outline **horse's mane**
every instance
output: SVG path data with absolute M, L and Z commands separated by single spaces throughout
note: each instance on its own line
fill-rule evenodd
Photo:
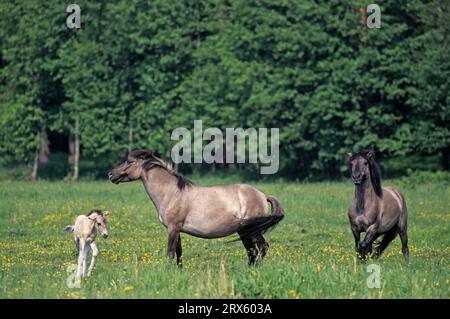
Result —
M 375 193 L 378 197 L 382 197 L 383 193 L 382 191 L 381 178 L 381 171 L 379 165 L 375 162 L 375 158 L 374 151 L 372 150 L 364 150 L 352 155 L 351 160 L 352 160 L 358 157 L 362 157 L 367 160 L 369 164 L 369 168 L 371 177 L 371 182 L 374 188 Z
M 95 213 L 102 215 L 103 215 L 103 212 L 100 210 L 96 209 L 92 209 L 88 214 L 85 215 L 88 216 L 89 216 Z
M 178 189 L 183 190 L 187 187 L 194 184 L 190 180 L 179 174 L 174 168 L 172 163 L 164 159 L 157 153 L 149 150 L 141 149 L 135 149 L 130 152 L 129 156 L 136 158 L 140 158 L 144 160 L 143 168 L 147 171 L 155 167 L 160 167 L 164 169 L 177 178 L 177 185 Z

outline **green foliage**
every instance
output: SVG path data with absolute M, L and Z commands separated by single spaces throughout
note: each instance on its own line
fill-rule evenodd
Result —
M 168 156 L 172 145 L 169 134 L 177 127 L 192 127 L 194 119 L 203 120 L 204 127 L 279 127 L 281 135 L 280 175 L 301 178 L 341 176 L 345 165 L 345 153 L 373 145 L 385 156 L 435 155 L 443 158 L 444 167 L 448 169 L 450 137 L 450 110 L 449 106 L 450 50 L 448 44 L 450 13 L 448 1 L 383 1 L 381 8 L 381 29 L 368 29 L 361 17 L 370 1 L 292 1 L 233 1 L 209 0 L 200 2 L 178 1 L 122 1 L 77 2 L 81 8 L 81 29 L 71 30 L 65 26 L 65 5 L 54 2 L 29 1 L 20 4 L 0 3 L 0 44 L 2 48 L 0 58 L 0 157 L 2 162 L 16 160 L 29 163 L 40 143 L 37 134 L 42 130 L 66 135 L 80 134 L 82 156 L 114 162 L 131 147 L 148 147 Z M 248 164 L 243 170 L 251 174 L 255 168 Z
M 405 187 L 414 188 L 424 184 L 429 183 L 439 184 L 443 187 L 448 187 L 450 184 L 450 173 L 442 171 L 435 172 L 427 171 L 414 171 L 410 170 L 407 175 L 401 178 L 400 181 Z

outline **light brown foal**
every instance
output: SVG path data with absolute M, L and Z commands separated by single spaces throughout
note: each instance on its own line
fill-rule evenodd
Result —
M 407 261 L 409 254 L 408 246 L 407 223 L 408 215 L 406 203 L 404 197 L 397 189 L 388 187 L 381 187 L 381 177 L 380 170 L 376 162 L 373 150 L 366 150 L 355 154 L 349 153 L 348 157 L 351 173 L 351 177 L 355 186 L 355 195 L 349 208 L 348 214 L 352 231 L 355 239 L 355 249 L 360 255 L 362 260 L 365 260 L 367 255 L 372 252 L 372 245 L 375 240 L 383 234 L 383 238 L 375 250 L 375 257 L 379 257 L 396 235 L 398 233 L 402 243 L 402 253 Z M 360 243 L 360 236 L 361 232 L 366 232 L 364 240 Z
M 267 252 L 269 246 L 263 236 L 265 232 L 278 224 L 284 216 L 284 211 L 277 199 L 266 195 L 252 186 L 243 184 L 207 186 L 194 185 L 175 171 L 170 163 L 162 159 L 152 151 L 138 149 L 130 152 L 126 161 L 112 170 L 109 174 L 110 181 L 116 184 L 138 180 L 142 180 L 146 191 L 156 207 L 160 222 L 168 229 L 168 243 L 167 254 L 172 259 L 177 254 L 177 265 L 181 265 L 182 250 L 180 232 L 203 238 L 218 238 L 238 233 L 248 253 L 249 265 L 260 264 Z M 272 214 L 269 214 L 269 201 L 272 207 Z

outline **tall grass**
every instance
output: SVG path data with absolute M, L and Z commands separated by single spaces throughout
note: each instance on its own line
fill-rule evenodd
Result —
M 344 182 L 300 184 L 279 182 L 255 184 L 266 193 L 277 196 L 285 207 L 286 217 L 277 228 L 266 236 L 271 245 L 263 267 L 248 269 L 246 253 L 240 242 L 226 243 L 229 239 L 204 240 L 183 234 L 184 270 L 180 271 L 167 262 L 165 255 L 167 238 L 164 227 L 159 223 L 155 209 L 139 182 L 116 186 L 106 181 L 72 183 L 40 181 L 36 183 L 0 182 L 0 298 L 218 298 L 449 298 L 450 217 L 449 186 L 445 180 L 439 180 L 412 184 L 405 180 L 386 181 L 385 185 L 399 185 L 406 197 L 410 215 L 409 226 L 411 260 L 408 265 L 403 261 L 398 237 L 379 260 L 370 261 L 365 265 L 358 262 L 353 251 L 353 239 L 348 225 L 347 208 L 353 194 L 352 183 Z M 110 236 L 107 240 L 98 239 L 100 254 L 93 276 L 83 281 L 80 288 L 68 288 L 67 280 L 74 273 L 67 273 L 68 267 L 76 262 L 76 252 L 69 234 L 61 232 L 64 226 L 73 222 L 76 215 L 88 212 L 92 208 L 112 210 L 109 226 Z M 381 289 L 369 289 L 366 282 L 368 277 L 367 266 L 376 262 L 381 268 Z M 194 182 L 212 184 L 218 180 L 195 180 Z

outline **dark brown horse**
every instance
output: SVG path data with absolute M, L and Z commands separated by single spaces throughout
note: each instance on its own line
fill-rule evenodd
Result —
M 167 254 L 171 259 L 177 254 L 177 265 L 181 265 L 182 250 L 180 232 L 186 233 L 201 238 L 218 238 L 238 233 L 248 253 L 249 265 L 260 265 L 269 247 L 263 236 L 265 232 L 278 224 L 284 218 L 284 212 L 278 200 L 272 196 L 267 196 L 252 186 L 243 184 L 208 186 L 201 186 L 195 185 L 175 171 L 170 163 L 164 160 L 152 151 L 138 149 L 130 152 L 126 161 L 112 170 L 109 174 L 110 181 L 116 184 L 138 180 L 143 182 L 145 189 L 156 208 L 161 223 L 168 229 L 168 243 Z M 272 214 L 269 214 L 269 201 L 272 207 Z
M 396 235 L 399 234 L 402 244 L 402 252 L 405 258 L 408 259 L 409 253 L 408 247 L 407 224 L 408 214 L 404 196 L 396 188 L 384 187 L 381 186 L 381 176 L 379 167 L 375 161 L 374 150 L 366 150 L 355 154 L 349 153 L 348 157 L 351 173 L 351 177 L 355 186 L 355 195 L 353 199 L 348 212 L 351 228 L 355 241 L 355 249 L 360 255 L 362 260 L 365 260 L 367 255 L 372 252 L 372 244 L 379 237 L 383 235 L 383 238 L 375 250 L 375 257 L 379 257 Z M 360 236 L 361 232 L 365 232 L 365 236 L 364 240 L 360 242 Z

